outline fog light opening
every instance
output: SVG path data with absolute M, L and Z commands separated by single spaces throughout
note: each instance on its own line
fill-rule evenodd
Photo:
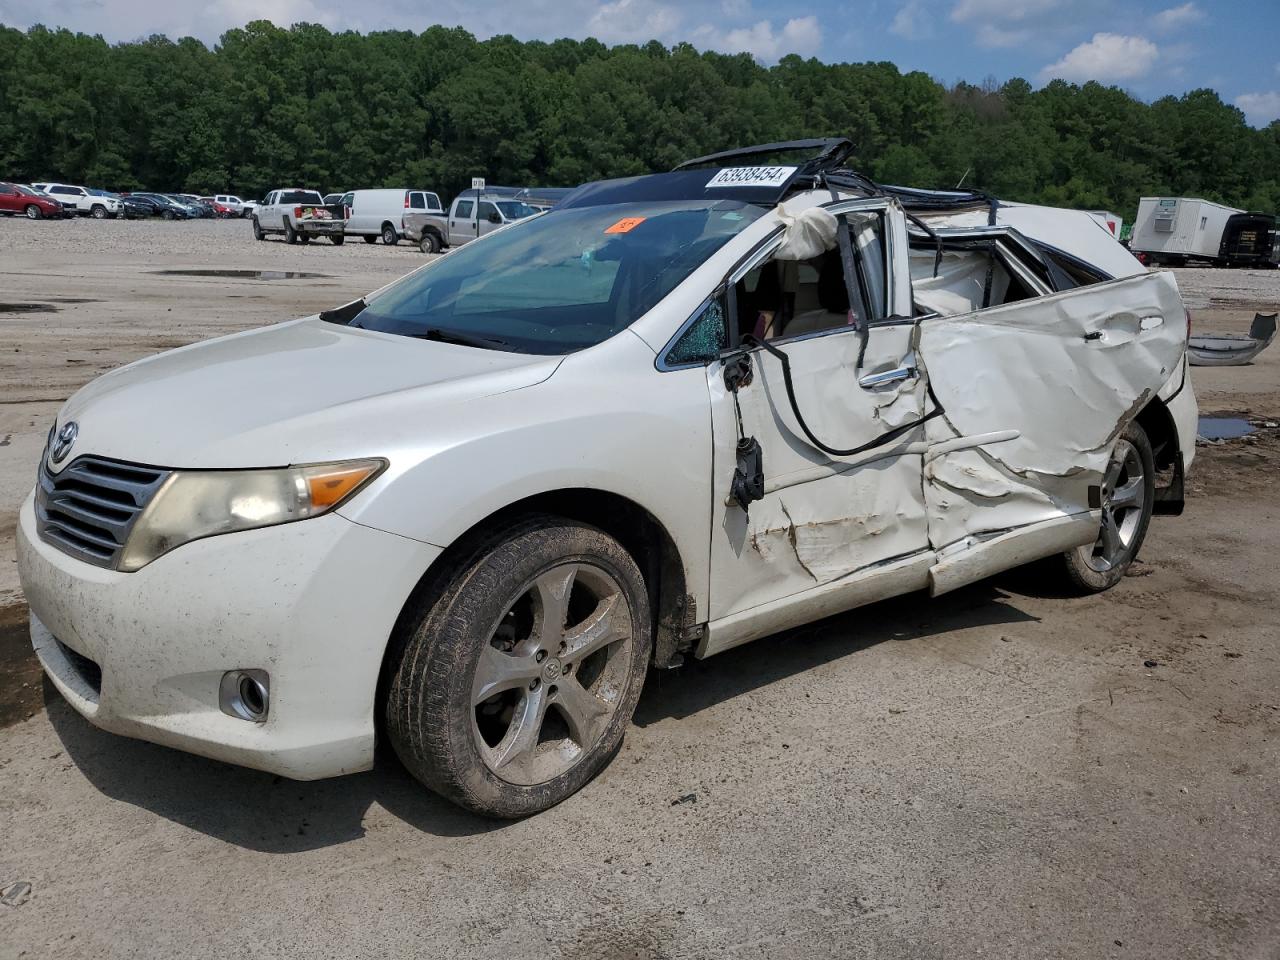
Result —
M 219 692 L 220 709 L 226 714 L 250 722 L 260 723 L 266 720 L 269 710 L 269 676 L 264 670 L 231 670 L 223 675 Z

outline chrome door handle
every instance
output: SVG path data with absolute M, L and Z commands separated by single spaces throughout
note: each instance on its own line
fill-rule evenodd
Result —
M 918 376 L 914 355 L 909 355 L 904 361 L 903 366 L 892 370 L 867 375 L 859 378 L 859 385 L 864 388 L 869 388 L 891 383 L 914 379 Z

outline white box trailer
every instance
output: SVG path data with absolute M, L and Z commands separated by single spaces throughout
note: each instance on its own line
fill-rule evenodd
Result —
M 1223 235 L 1230 219 L 1244 211 L 1197 198 L 1174 198 L 1142 197 L 1140 202 L 1131 242 L 1133 252 L 1146 254 L 1150 263 L 1179 265 L 1191 258 L 1216 262 L 1220 261 Z

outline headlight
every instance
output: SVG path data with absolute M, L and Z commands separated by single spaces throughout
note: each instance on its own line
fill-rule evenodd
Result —
M 167 552 L 183 544 L 206 537 L 311 518 L 335 509 L 386 467 L 386 460 L 373 459 L 264 470 L 176 471 L 165 482 L 141 514 L 130 533 L 119 563 L 120 571 L 134 572 Z

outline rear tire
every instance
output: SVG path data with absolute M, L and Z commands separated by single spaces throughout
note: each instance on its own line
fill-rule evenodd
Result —
M 634 560 L 618 542 L 600 530 L 556 517 L 538 516 L 507 527 L 473 543 L 405 612 L 393 641 L 385 715 L 389 739 L 407 769 L 426 786 L 472 811 L 491 817 L 512 818 L 538 813 L 569 797 L 597 774 L 617 752 L 639 697 L 651 651 L 650 613 L 644 580 Z
M 392 246 L 396 245 L 400 239 L 392 224 L 384 224 L 381 234 L 382 241 L 385 245 Z
M 299 236 L 289 220 L 286 217 L 283 221 L 285 240 L 287 244 L 297 244 Z
M 1155 486 L 1155 469 L 1152 449 L 1145 431 L 1134 421 L 1124 431 L 1117 440 L 1103 478 L 1101 497 L 1103 515 L 1098 540 L 1065 553 L 1061 557 L 1067 581 L 1074 591 L 1083 594 L 1100 593 L 1116 585 L 1126 574 L 1143 543 L 1153 510 Z
M 434 233 L 427 232 L 423 234 L 419 244 L 420 250 L 425 254 L 435 254 L 440 252 L 440 243 L 438 238 Z
M 35 204 L 29 204 L 24 209 L 24 213 L 27 219 L 36 220 L 42 219 L 43 213 L 41 209 Z

